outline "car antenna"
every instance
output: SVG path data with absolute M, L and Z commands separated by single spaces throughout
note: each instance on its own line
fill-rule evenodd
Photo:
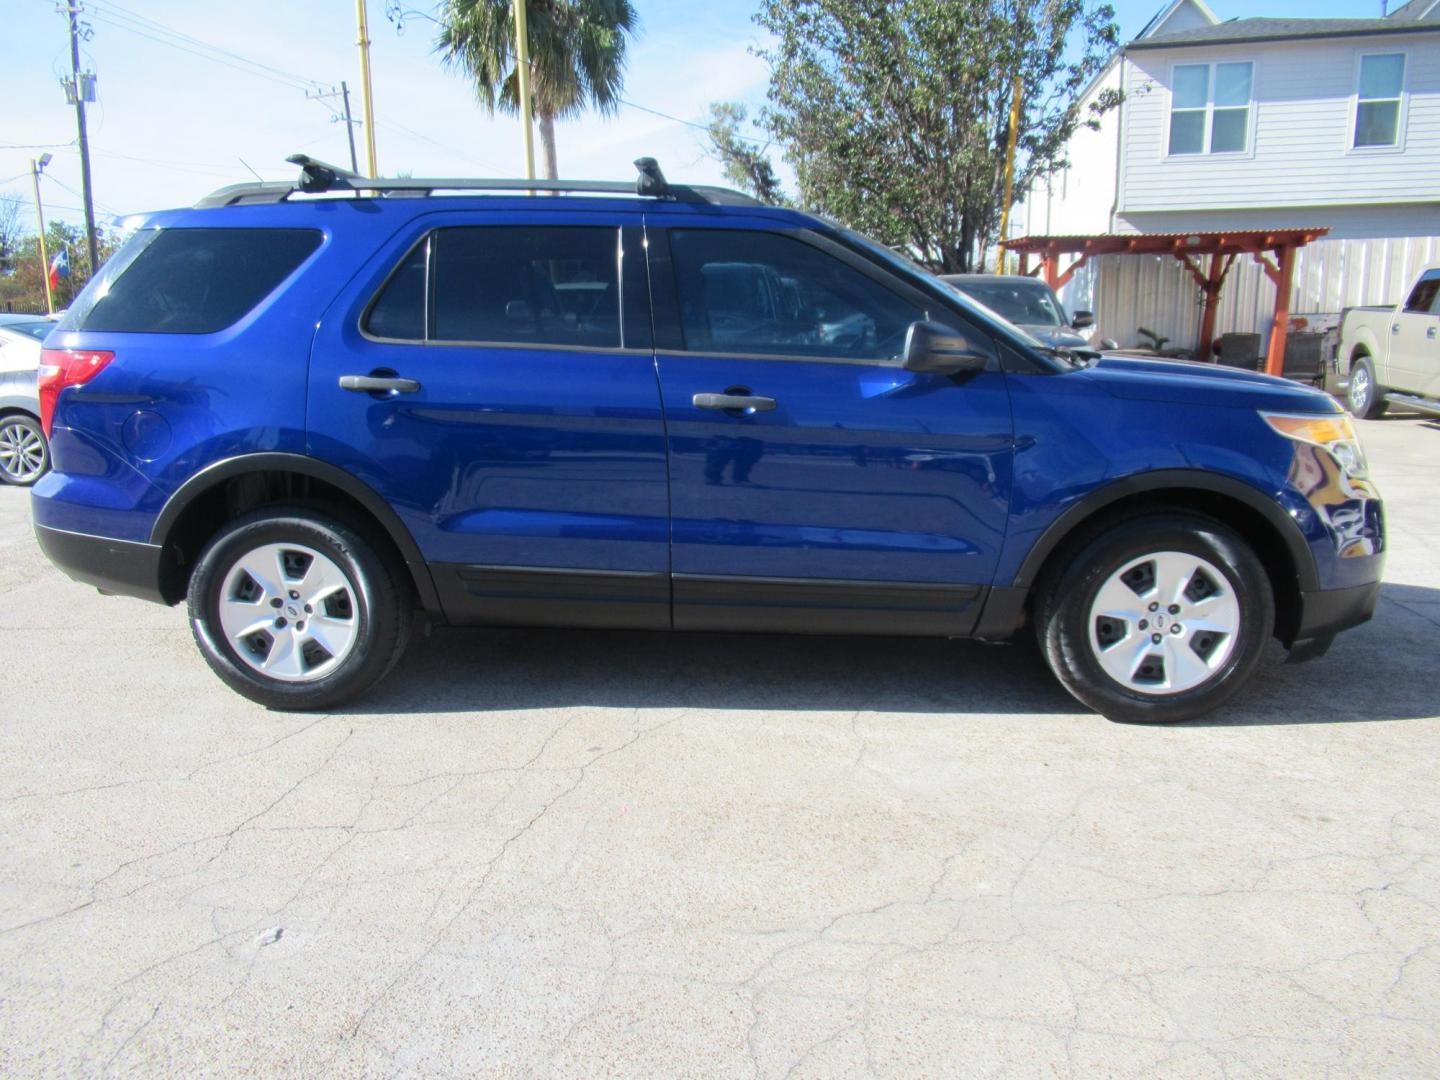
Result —
M 324 192 L 335 186 L 342 179 L 349 181 L 362 179 L 358 174 L 342 167 L 323 162 L 300 153 L 287 156 L 286 161 L 301 167 L 300 190 L 307 192 Z
M 636 195 L 662 198 L 670 195 L 670 187 L 656 159 L 652 157 L 642 157 L 635 160 L 634 164 L 639 173 L 636 180 Z

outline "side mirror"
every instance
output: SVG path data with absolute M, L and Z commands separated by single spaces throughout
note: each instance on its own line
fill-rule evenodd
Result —
M 909 371 L 942 374 L 957 374 L 984 371 L 989 361 L 989 353 L 973 346 L 963 334 L 946 325 L 930 321 L 917 321 L 909 326 L 902 355 L 904 369 Z
M 1088 311 L 1075 311 L 1072 322 L 1072 328 L 1077 329 L 1084 329 L 1094 326 L 1094 317 L 1092 312 Z

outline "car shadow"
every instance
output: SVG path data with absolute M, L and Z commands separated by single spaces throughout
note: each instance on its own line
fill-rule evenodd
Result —
M 440 629 L 416 639 L 392 675 L 347 712 L 357 715 L 502 711 L 587 706 L 637 708 L 950 714 L 954 716 L 1010 714 L 1070 716 L 1088 713 L 1055 681 L 1028 632 L 1007 646 L 927 638 L 803 636 L 550 630 Z M 1304 664 L 1286 665 L 1281 647 L 1273 645 L 1251 684 L 1236 700 L 1190 726 L 1229 726 L 1367 722 L 1440 716 L 1440 682 L 1415 676 L 1428 669 L 1440 620 L 1440 589 L 1386 584 L 1374 621 L 1338 637 L 1328 655 Z

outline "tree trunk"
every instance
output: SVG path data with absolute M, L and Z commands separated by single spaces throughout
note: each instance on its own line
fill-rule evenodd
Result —
M 537 114 L 538 126 L 543 152 L 543 177 L 552 180 L 558 179 L 558 169 L 555 136 L 554 115 L 540 110 Z

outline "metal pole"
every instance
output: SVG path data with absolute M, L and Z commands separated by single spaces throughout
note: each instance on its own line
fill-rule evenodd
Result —
M 350 158 L 353 172 L 359 173 L 354 134 L 354 122 L 352 116 L 347 84 L 343 79 L 340 85 L 344 108 L 344 113 L 349 144 Z
M 526 179 L 535 179 L 535 167 L 532 127 L 532 104 L 530 81 L 527 15 L 527 0 L 513 0 L 513 4 L 516 32 L 516 66 L 517 86 L 522 124 L 526 172 Z
M 1017 73 L 1013 79 L 1012 99 L 1010 112 L 1004 175 L 1004 190 L 1000 228 L 1000 239 L 1002 243 L 1008 239 L 1009 218 L 1012 198 L 1014 163 L 1020 115 L 1020 107 L 1022 88 L 1021 76 Z M 1002 246 L 998 261 L 1000 273 L 1005 273 L 1008 260 L 1008 250 Z
M 374 120 L 370 63 L 366 0 L 356 0 L 358 35 L 362 80 L 361 92 L 366 140 L 368 175 L 373 178 L 378 176 L 374 131 Z
M 84 95 L 81 84 L 77 15 L 79 11 L 78 0 L 73 0 L 67 6 L 72 66 L 72 74 L 78 130 L 78 144 L 81 162 L 82 197 L 86 227 L 90 277 L 98 270 L 97 240 L 92 197 L 91 174 Z
M 47 307 L 47 313 L 54 314 L 53 294 L 50 285 L 48 255 L 45 242 L 45 226 L 39 186 L 40 165 L 32 159 L 31 164 L 32 178 L 39 233 L 39 251 L 42 273 L 42 279 L 45 287 Z

